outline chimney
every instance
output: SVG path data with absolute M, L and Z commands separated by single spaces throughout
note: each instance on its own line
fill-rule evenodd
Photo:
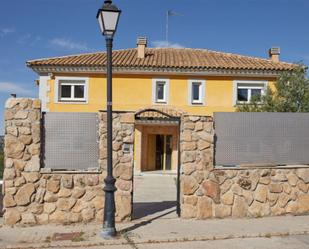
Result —
M 145 37 L 139 37 L 137 40 L 137 57 L 141 59 L 145 58 L 145 49 L 147 46 L 147 38 Z
M 275 62 L 279 62 L 281 60 L 279 59 L 280 53 L 280 48 L 278 47 L 274 47 L 270 49 L 269 50 L 269 57 L 271 61 Z

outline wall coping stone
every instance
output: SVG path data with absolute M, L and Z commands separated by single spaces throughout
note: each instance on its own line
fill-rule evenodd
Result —
M 245 167 L 239 166 L 232 167 L 222 166 L 214 166 L 214 170 L 222 171 L 229 170 L 248 170 L 265 169 L 292 169 L 305 168 L 309 168 L 309 165 L 296 165 L 278 166 L 259 166 L 253 165 L 255 166 L 243 166 Z

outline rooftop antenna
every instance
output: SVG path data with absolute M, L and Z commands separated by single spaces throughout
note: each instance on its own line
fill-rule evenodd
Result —
M 169 17 L 174 16 L 182 16 L 181 14 L 176 12 L 172 10 L 168 10 L 166 13 L 166 45 L 168 48 L 169 44 Z

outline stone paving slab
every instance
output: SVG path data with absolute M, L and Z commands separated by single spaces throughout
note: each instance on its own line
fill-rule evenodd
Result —
M 206 241 L 251 238 L 268 238 L 280 236 L 305 235 L 309 235 L 309 216 L 284 216 L 280 217 L 271 217 L 256 219 L 230 219 L 196 220 L 164 219 L 158 218 L 139 220 L 124 224 L 117 224 L 117 229 L 120 235 L 116 238 L 111 240 L 103 240 L 99 235 L 101 224 L 91 224 L 63 226 L 50 225 L 27 227 L 13 227 L 4 226 L 0 228 L 0 248 L 50 248 L 73 247 L 80 248 L 100 246 L 120 246 L 129 245 L 133 246 L 161 243 L 173 243 L 201 241 Z M 54 241 L 51 239 L 55 233 L 69 233 L 71 232 L 82 232 L 83 236 L 77 241 Z

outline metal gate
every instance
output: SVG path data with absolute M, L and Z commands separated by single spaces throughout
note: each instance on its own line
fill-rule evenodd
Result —
M 98 135 L 98 117 L 97 113 L 57 113 L 49 112 L 44 114 L 43 119 L 43 143 L 42 162 L 45 168 L 49 168 L 55 170 L 82 170 L 97 169 L 98 167 L 99 152 Z
M 215 129 L 215 165 L 222 165 L 229 166 L 247 164 L 265 164 L 282 165 L 309 164 L 309 113 L 214 113 Z

